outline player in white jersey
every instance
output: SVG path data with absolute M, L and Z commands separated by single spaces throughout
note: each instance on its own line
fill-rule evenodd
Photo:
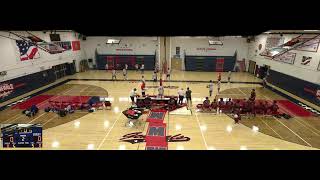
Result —
M 219 95 L 221 85 L 221 81 L 218 81 L 217 84 L 218 93 Z
M 127 69 L 125 67 L 123 70 L 123 74 L 124 80 L 127 80 Z
M 115 79 L 116 81 L 116 70 L 114 68 L 112 71 L 112 80 L 114 80 Z

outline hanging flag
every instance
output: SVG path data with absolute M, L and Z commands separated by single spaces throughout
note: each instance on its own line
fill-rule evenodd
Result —
M 80 50 L 80 41 L 72 41 L 72 47 L 73 51 L 76 51 Z
M 301 65 L 304 65 L 309 66 L 311 61 L 312 57 L 303 56 L 302 58 Z
M 25 41 L 23 40 L 16 40 L 16 43 L 19 49 L 20 55 L 20 60 L 23 61 L 33 59 L 39 58 L 40 56 L 38 50 L 38 48 L 33 44 L 35 43 Z

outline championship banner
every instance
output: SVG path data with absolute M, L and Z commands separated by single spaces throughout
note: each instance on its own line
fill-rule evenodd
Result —
M 273 60 L 281 62 L 290 64 L 294 64 L 295 59 L 296 57 L 296 53 L 288 52 L 286 53 L 285 53 L 281 55 L 274 58 Z
M 313 39 L 309 41 L 299 47 L 296 48 L 296 50 L 303 51 L 313 52 L 317 52 L 320 41 L 320 39 Z M 309 39 L 305 38 L 301 38 L 302 41 L 306 41 Z
M 272 49 L 273 48 L 277 47 L 284 43 L 284 38 L 282 37 L 268 37 L 266 41 L 265 49 L 268 50 Z
M 62 46 L 56 44 L 57 42 L 53 43 L 42 43 L 38 45 L 40 46 L 47 50 L 47 52 L 48 50 L 50 54 L 54 54 L 61 53 L 65 51 L 65 49 L 61 47 Z
M 71 44 L 71 42 L 69 41 L 61 42 L 63 41 L 59 42 L 52 42 L 58 46 L 62 47 L 63 49 L 67 51 L 72 49 Z
M 282 37 L 267 37 L 266 41 L 265 48 L 260 54 L 260 56 L 265 56 L 265 58 L 272 56 L 274 55 L 269 51 L 272 50 L 274 48 L 278 47 L 284 43 L 284 38 Z

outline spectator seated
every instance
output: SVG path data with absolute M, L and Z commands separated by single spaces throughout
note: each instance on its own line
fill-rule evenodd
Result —
M 31 107 L 23 111 L 23 115 L 24 114 L 29 117 L 31 117 L 35 116 L 38 112 L 39 110 L 37 106 L 36 105 L 32 105 Z

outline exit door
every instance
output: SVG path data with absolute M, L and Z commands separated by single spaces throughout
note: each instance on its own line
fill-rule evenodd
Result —
M 255 61 L 250 60 L 249 63 L 249 73 L 254 74 L 255 73 L 256 63 Z
M 224 58 L 217 58 L 216 61 L 216 72 L 223 72 L 224 68 Z
M 114 60 L 113 56 L 107 56 L 106 61 L 107 59 L 108 70 L 115 68 L 114 67 Z

